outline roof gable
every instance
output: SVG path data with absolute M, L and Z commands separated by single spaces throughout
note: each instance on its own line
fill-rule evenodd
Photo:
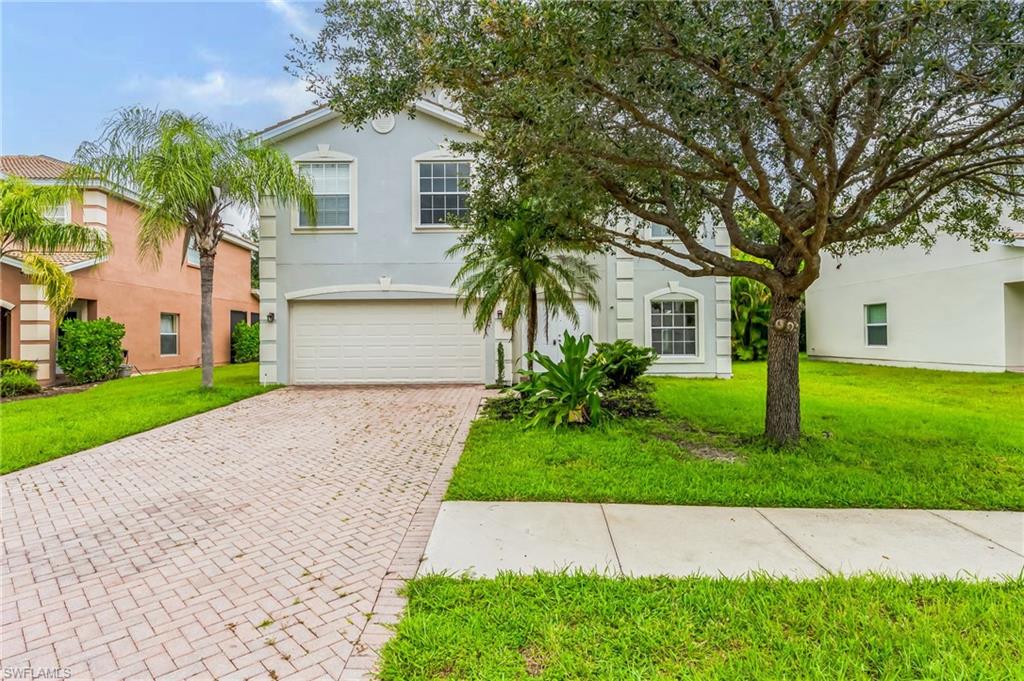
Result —
M 341 115 L 325 104 L 305 111 L 290 118 L 278 122 L 258 132 L 257 136 L 261 141 L 270 142 L 281 140 L 305 130 L 337 118 Z M 465 118 L 457 111 L 436 101 L 426 98 L 420 98 L 411 105 L 410 110 L 428 115 L 460 128 L 470 130 Z

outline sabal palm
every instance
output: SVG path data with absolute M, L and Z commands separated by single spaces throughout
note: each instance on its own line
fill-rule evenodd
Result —
M 46 301 L 59 322 L 74 301 L 73 278 L 50 256 L 59 252 L 83 252 L 98 258 L 107 255 L 113 250 L 108 235 L 103 231 L 76 224 L 60 223 L 48 218 L 45 213 L 77 197 L 77 191 L 66 186 L 34 185 L 23 179 L 14 176 L 0 179 L 0 257 L 13 256 L 22 262 L 31 281 L 44 288 Z
M 465 314 L 473 314 L 475 328 L 480 331 L 487 327 L 499 306 L 504 306 L 502 325 L 512 330 L 521 318 L 526 317 L 526 352 L 534 351 L 539 323 L 539 298 L 543 296 L 546 318 L 561 315 L 577 324 L 579 316 L 574 304 L 574 296 L 579 295 L 594 308 L 600 303 L 595 285 L 598 278 L 597 269 L 576 246 L 559 237 L 557 230 L 545 220 L 541 212 L 532 210 L 528 203 L 518 203 L 507 210 L 474 216 L 458 243 L 447 252 L 448 257 L 462 256 L 463 263 L 452 284 L 458 287 Z M 532 370 L 532 359 L 527 355 L 528 365 Z
M 212 313 L 214 258 L 225 229 L 224 210 L 231 205 L 256 213 L 263 197 L 284 203 L 299 202 L 306 211 L 315 216 L 315 202 L 308 181 L 297 172 L 288 157 L 279 150 L 261 145 L 252 135 L 211 122 L 203 116 L 138 108 L 121 109 L 109 123 L 97 141 L 82 144 L 76 153 L 75 180 L 79 183 L 97 178 L 137 195 L 140 207 L 139 256 L 160 262 L 165 247 L 181 237 L 183 263 L 190 243 L 199 251 L 201 283 L 202 386 L 210 387 L 213 382 L 213 327 Z

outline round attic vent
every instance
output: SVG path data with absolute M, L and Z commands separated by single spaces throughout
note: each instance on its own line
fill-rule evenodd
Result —
M 373 120 L 371 124 L 375 131 L 381 134 L 385 134 L 389 132 L 394 128 L 396 121 L 394 114 L 387 114 Z

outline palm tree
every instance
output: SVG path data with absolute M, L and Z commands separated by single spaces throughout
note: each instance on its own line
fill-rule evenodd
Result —
M 78 193 L 73 188 L 57 185 L 34 185 L 21 178 L 12 176 L 0 179 L 0 257 L 12 256 L 21 261 L 32 283 L 44 287 L 46 300 L 58 323 L 74 301 L 73 279 L 51 256 L 58 252 L 84 252 L 96 257 L 103 257 L 111 252 L 112 246 L 108 236 L 103 231 L 80 225 L 57 222 L 45 216 L 48 211 L 58 207 L 77 197 Z
M 539 324 L 539 298 L 544 298 L 546 320 L 559 314 L 578 324 L 579 316 L 573 303 L 575 294 L 579 294 L 592 308 L 600 304 L 595 284 L 598 278 L 597 268 L 587 260 L 581 246 L 566 240 L 531 201 L 525 200 L 473 211 L 457 244 L 447 251 L 447 257 L 463 256 L 463 263 L 454 280 L 466 315 L 472 314 L 477 331 L 486 329 L 500 304 L 505 306 L 501 324 L 511 331 L 525 315 L 527 352 L 534 351 Z M 532 369 L 533 363 L 528 354 L 528 368 Z
M 201 283 L 202 386 L 213 386 L 213 280 L 216 251 L 226 227 L 221 214 L 230 205 L 256 212 L 261 198 L 268 197 L 283 203 L 297 202 L 313 216 L 316 205 L 308 181 L 296 171 L 288 157 L 279 150 L 261 145 L 253 136 L 230 127 L 218 125 L 204 117 L 171 110 L 157 111 L 137 107 L 120 110 L 108 123 L 98 140 L 82 144 L 75 154 L 76 169 L 71 179 L 77 183 L 97 178 L 136 195 L 141 211 L 138 239 L 139 257 L 161 262 L 164 247 L 181 238 L 183 264 L 190 244 L 199 251 Z

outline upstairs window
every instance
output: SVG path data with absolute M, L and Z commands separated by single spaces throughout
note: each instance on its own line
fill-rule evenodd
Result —
M 200 254 L 198 249 L 195 244 L 195 240 L 191 237 L 187 237 L 189 240 L 189 245 L 186 252 L 186 263 L 195 267 L 200 267 Z
M 697 357 L 698 353 L 698 342 L 697 301 L 692 299 L 651 301 L 650 315 L 651 347 L 661 356 Z
M 426 227 L 441 227 L 449 225 L 453 219 L 467 214 L 470 189 L 470 174 L 471 164 L 467 161 L 422 161 L 417 164 L 418 168 L 418 195 L 419 225 Z
M 304 228 L 351 228 L 350 210 L 351 190 L 351 173 L 350 162 L 324 162 L 322 163 L 300 163 L 300 171 L 310 181 L 317 206 L 317 212 L 315 224 L 311 216 L 300 208 L 298 226 Z
M 55 206 L 45 210 L 43 214 L 45 218 L 54 222 L 62 224 L 69 224 L 71 219 L 70 210 L 70 206 L 67 202 L 58 206 Z
M 887 346 L 887 307 L 886 303 L 865 305 L 866 335 L 866 344 L 869 346 L 875 346 L 882 347 Z
M 669 228 L 659 223 L 653 222 L 649 222 L 650 235 L 652 239 L 664 239 L 673 240 L 677 238 L 675 234 L 669 230 Z

